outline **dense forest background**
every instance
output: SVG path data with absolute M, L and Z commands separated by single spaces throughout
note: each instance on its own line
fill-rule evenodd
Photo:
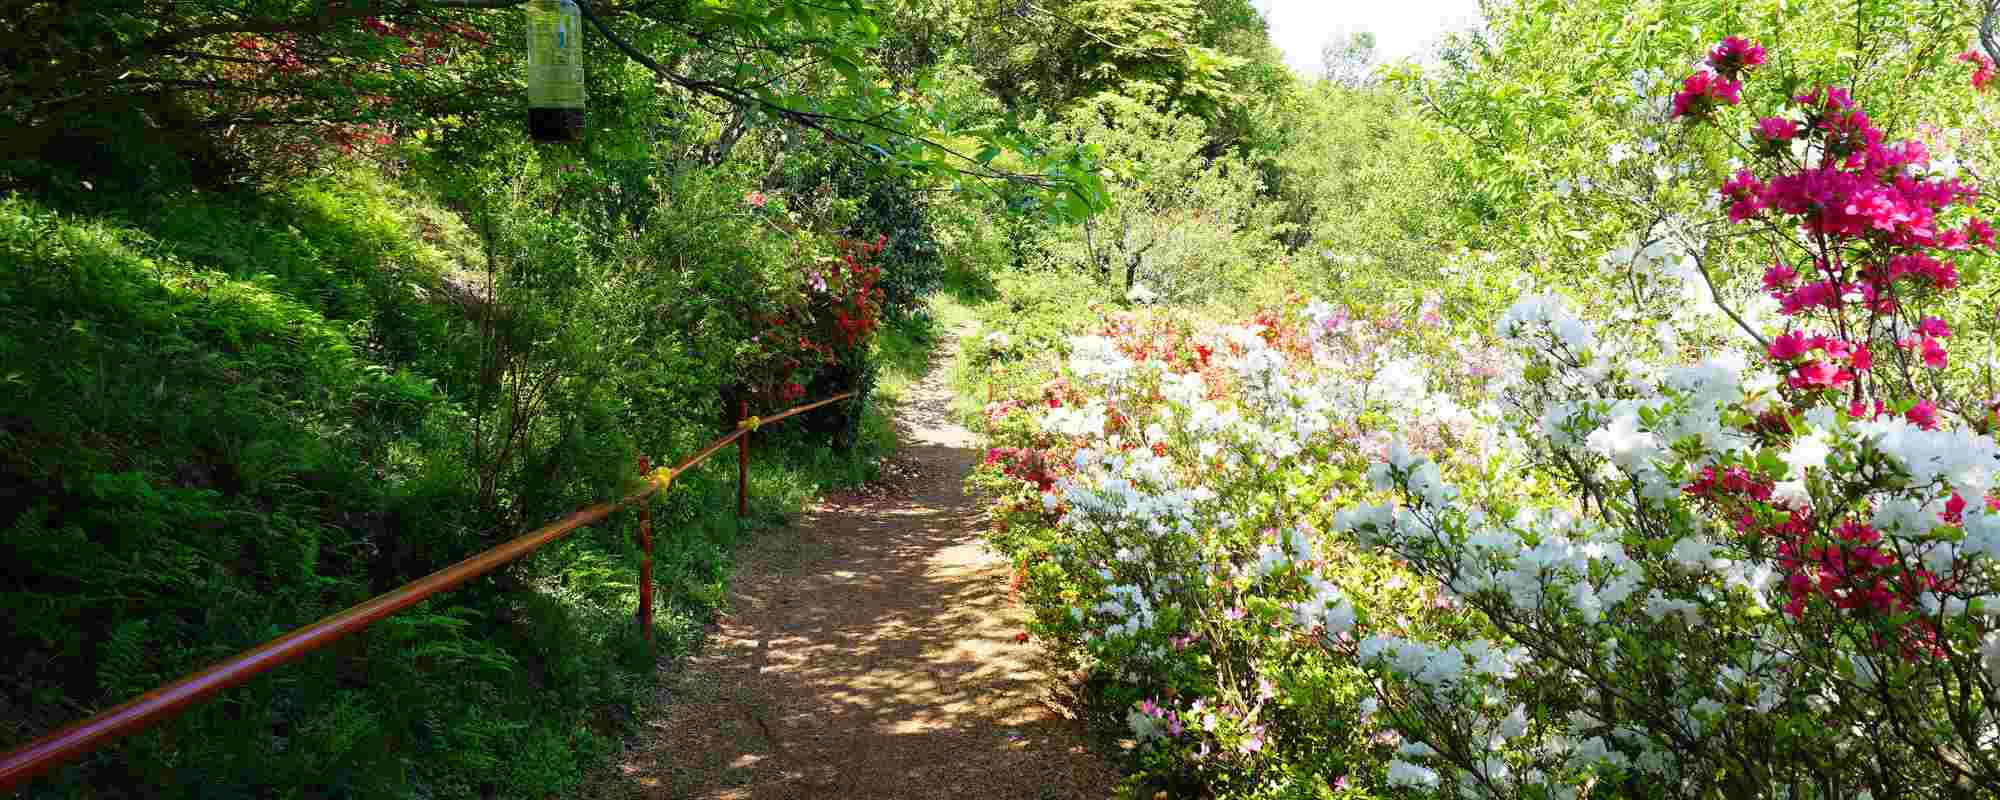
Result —
M 578 144 L 535 145 L 524 132 L 523 4 L 509 0 L 0 0 L 0 403 L 0 747 L 8 747 L 463 557 L 636 482 L 638 455 L 676 459 L 730 427 L 744 401 L 754 414 L 857 387 L 868 401 L 759 436 L 753 519 L 733 517 L 733 476 L 718 468 L 679 482 L 657 511 L 663 656 L 686 652 L 722 598 L 733 545 L 826 487 L 866 480 L 893 445 L 887 404 L 940 332 L 927 298 L 946 290 L 1012 319 L 1018 348 L 1054 346 L 1094 304 L 1243 305 L 1304 291 L 1382 306 L 1442 305 L 1464 320 L 1488 317 L 1526 282 L 1620 284 L 1589 255 L 1625 241 L 1644 208 L 1617 192 L 1574 193 L 1573 174 L 1697 209 L 1729 166 L 1717 159 L 1658 175 L 1605 159 L 1661 111 L 1663 78 L 1726 29 L 1787 47 L 1789 79 L 1848 83 L 1884 125 L 1964 131 L 1953 156 L 1972 169 L 1993 163 L 1984 102 L 1966 101 L 1967 51 L 1984 11 L 1976 2 L 1490 1 L 1481 27 L 1444 38 L 1419 63 L 1379 64 L 1364 37 L 1332 43 L 1317 74 L 1286 68 L 1250 0 L 619 0 L 587 3 L 588 124 Z M 65 770 L 29 795 L 117 797 L 546 797 L 572 788 L 615 750 L 653 689 L 656 655 L 635 634 L 635 521 L 624 515 Z M 1722 277 L 1755 285 L 1748 256 Z

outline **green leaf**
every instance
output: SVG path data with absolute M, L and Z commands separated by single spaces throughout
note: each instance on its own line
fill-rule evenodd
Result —
M 861 82 L 861 74 L 856 64 L 844 58 L 834 55 L 827 55 L 826 62 L 850 82 L 857 83 Z

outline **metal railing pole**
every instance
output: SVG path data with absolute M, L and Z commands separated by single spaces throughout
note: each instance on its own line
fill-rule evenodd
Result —
M 738 478 L 738 500 L 737 515 L 739 519 L 748 518 L 749 502 L 748 474 L 749 456 L 749 437 L 752 430 L 745 430 L 737 442 L 739 474 Z M 747 400 L 742 400 L 739 406 L 739 423 L 749 419 Z
M 639 542 L 642 552 L 639 581 L 639 619 L 644 639 L 650 645 L 654 640 L 653 584 L 653 545 L 650 512 L 650 498 L 639 500 Z M 641 454 L 638 460 L 642 475 L 650 478 L 652 474 L 649 458 Z

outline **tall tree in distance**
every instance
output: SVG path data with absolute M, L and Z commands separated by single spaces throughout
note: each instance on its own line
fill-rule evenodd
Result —
M 1335 30 L 1321 47 L 1322 61 L 1322 75 L 1326 80 L 1351 88 L 1358 88 L 1370 82 L 1376 55 L 1376 35 L 1365 30 Z

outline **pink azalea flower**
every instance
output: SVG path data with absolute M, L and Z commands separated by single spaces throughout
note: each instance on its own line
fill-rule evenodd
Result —
M 1993 60 L 1982 51 L 1976 48 L 1965 51 L 1957 57 L 1959 61 L 1968 63 L 1973 65 L 1974 71 L 1971 77 L 1971 84 L 1976 91 L 1981 91 L 1992 81 L 1996 74 L 1996 69 Z
M 1835 365 L 1825 361 L 1811 361 L 1798 367 L 1788 379 L 1788 385 L 1795 389 L 1805 390 L 1839 389 L 1854 378 L 1853 372 L 1840 369 Z
M 1949 326 L 1942 320 L 1933 316 L 1926 316 L 1920 320 L 1916 327 L 1917 331 L 1925 335 L 1940 338 L 1948 338 L 1950 334 Z
M 1958 525 L 1963 523 L 1963 513 L 1968 504 L 1959 493 L 1954 492 L 1947 501 L 1945 510 L 1939 514 L 1940 519 L 1948 524 Z
M 1838 87 L 1825 87 L 1794 97 L 1795 102 L 1810 109 L 1843 112 L 1853 108 L 1854 103 L 1848 90 Z
M 1791 293 L 1780 298 L 1780 312 L 1786 315 L 1796 315 L 1816 307 L 1834 308 L 1838 307 L 1840 294 L 1829 281 L 1821 281 L 1803 285 Z
M 1761 46 L 1742 37 L 1733 35 L 1726 38 L 1710 51 L 1707 63 L 1721 73 L 1731 75 L 1762 65 L 1766 62 L 1766 52 Z
M 1937 244 L 1941 249 L 1955 251 L 1969 250 L 1970 236 L 1966 229 L 1946 230 L 1939 238 Z
M 1791 331 L 1776 337 L 1769 346 L 1768 353 L 1774 360 L 1783 361 L 1790 361 L 1804 355 L 1808 350 L 1804 334 L 1798 331 Z
M 1766 206 L 1763 196 L 1767 189 L 1766 185 L 1755 177 L 1748 169 L 1739 171 L 1720 188 L 1719 193 L 1722 199 L 1733 202 L 1727 213 L 1732 222 L 1742 222 L 1753 217 Z
M 1426 327 L 1435 327 L 1442 324 L 1441 308 L 1442 298 L 1439 293 L 1433 291 L 1426 293 L 1420 308 L 1420 320 Z
M 1735 105 L 1740 102 L 1741 83 L 1718 73 L 1703 70 L 1696 72 L 1683 80 L 1683 89 L 1674 96 L 1671 117 L 1675 118 L 1703 116 L 1714 108 L 1716 104 Z
M 1797 278 L 1797 273 L 1791 268 L 1781 262 L 1774 262 L 1767 270 L 1764 275 L 1763 284 L 1766 290 L 1775 294 L 1791 286 Z
M 1265 730 L 1264 726 L 1259 725 L 1252 730 L 1251 735 L 1240 743 L 1239 748 L 1244 754 L 1252 754 L 1260 751 L 1264 744 L 1263 735 Z
M 1947 365 L 1947 356 L 1944 347 L 1934 338 L 1927 336 L 1922 340 L 1922 357 L 1926 366 L 1933 369 L 1944 369 Z
M 1346 327 L 1350 319 L 1348 312 L 1345 307 L 1334 310 L 1328 317 L 1323 325 L 1323 329 L 1329 334 L 1338 333 Z
M 1904 415 L 1910 422 L 1926 430 L 1931 430 L 1937 428 L 1936 407 L 1930 400 L 1921 400 Z
M 1787 118 L 1773 116 L 1760 119 L 1756 127 L 1753 131 L 1753 135 L 1767 142 L 1787 142 L 1796 137 L 1799 131 L 1798 123 Z
M 1969 240 L 1987 247 L 1993 247 L 1995 243 L 1995 234 L 1991 226 L 1983 219 L 1974 216 L 1967 223 L 1964 229 L 1966 235 Z

